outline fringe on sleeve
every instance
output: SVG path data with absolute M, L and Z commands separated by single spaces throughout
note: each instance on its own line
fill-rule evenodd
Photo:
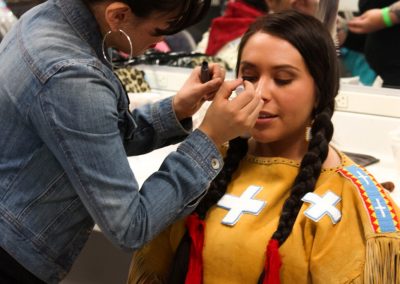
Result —
M 140 253 L 140 251 L 134 254 L 131 264 L 128 278 L 127 283 L 128 284 L 159 284 L 166 283 L 166 279 L 162 279 L 159 275 L 157 275 L 155 271 L 149 271 L 146 266 L 146 262 L 144 260 L 144 255 Z
M 384 284 L 388 283 L 395 284 L 400 284 L 400 235 L 398 231 L 397 233 L 379 235 L 367 240 L 366 247 L 366 260 L 364 270 L 364 284 Z

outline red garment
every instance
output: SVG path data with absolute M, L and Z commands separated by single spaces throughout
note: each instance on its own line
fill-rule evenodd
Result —
M 233 40 L 241 36 L 245 33 L 249 26 L 255 19 L 263 14 L 263 12 L 243 2 L 237 1 L 239 2 L 229 2 L 227 6 L 226 10 L 223 16 L 216 18 L 212 21 L 209 38 L 208 45 L 206 50 L 206 54 L 212 56 L 216 54 L 224 45 Z

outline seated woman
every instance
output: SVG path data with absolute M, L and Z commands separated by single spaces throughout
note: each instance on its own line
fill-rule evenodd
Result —
M 244 79 L 246 92 L 260 92 L 265 103 L 248 139 L 244 137 L 231 140 L 226 148 L 225 163 L 222 172 L 211 184 L 207 193 L 191 216 L 171 226 L 133 256 L 129 278 L 129 283 L 308 283 L 398 283 L 400 272 L 400 210 L 373 176 L 342 153 L 330 145 L 333 133 L 332 117 L 334 110 L 334 102 L 339 86 L 338 61 L 334 43 L 327 29 L 313 17 L 292 11 L 260 17 L 242 37 L 238 53 L 237 76 Z

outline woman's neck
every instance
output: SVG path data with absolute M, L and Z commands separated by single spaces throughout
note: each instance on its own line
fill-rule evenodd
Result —
M 293 143 L 293 141 L 288 141 L 287 143 L 283 141 L 268 143 L 261 143 L 251 139 L 249 142 L 249 153 L 255 156 L 264 157 L 280 157 L 300 162 L 303 157 L 307 151 L 308 145 L 306 141 L 301 141 Z
M 284 145 L 281 140 L 279 143 L 260 143 L 252 139 L 249 142 L 249 148 L 248 153 L 255 156 L 262 157 L 279 157 L 284 158 L 298 162 L 301 162 L 308 149 L 308 145 L 306 141 L 294 144 L 289 147 L 286 145 Z M 330 146 L 329 147 L 328 153 L 327 157 L 323 163 L 323 168 L 330 168 L 337 167 L 341 165 L 341 160 L 340 156 L 336 150 Z

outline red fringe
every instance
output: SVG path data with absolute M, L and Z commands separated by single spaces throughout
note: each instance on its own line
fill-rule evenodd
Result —
M 280 284 L 280 276 L 281 258 L 279 252 L 279 243 L 276 239 L 271 239 L 268 244 L 267 247 L 265 266 L 265 276 L 263 280 L 263 284 Z
M 191 240 L 190 255 L 188 271 L 186 277 L 185 284 L 202 284 L 203 280 L 203 262 L 202 255 L 204 239 L 205 222 L 199 218 L 197 214 L 191 214 L 186 220 L 186 226 L 190 236 Z

